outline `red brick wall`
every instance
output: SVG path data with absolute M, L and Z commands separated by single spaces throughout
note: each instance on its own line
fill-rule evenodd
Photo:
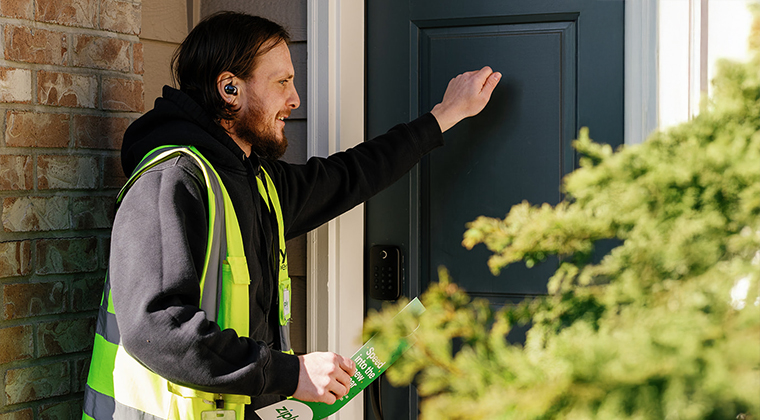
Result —
M 124 130 L 143 110 L 143 49 L 138 37 L 141 26 L 141 0 L 0 0 L 0 247 L 0 420 L 78 419 L 94 331 L 94 322 L 107 262 L 109 236 L 115 194 L 125 180 L 119 165 L 118 151 Z

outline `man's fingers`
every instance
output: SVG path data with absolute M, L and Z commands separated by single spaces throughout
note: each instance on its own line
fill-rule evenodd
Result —
M 486 94 L 490 97 L 491 94 L 495 88 L 502 77 L 501 73 L 497 72 L 492 72 L 488 77 L 485 82 L 481 91 L 482 94 Z
M 493 71 L 490 66 L 484 66 L 482 69 L 465 73 L 464 76 L 470 79 L 470 82 L 476 90 L 476 96 L 481 96 L 484 94 L 489 98 L 491 93 L 498 83 L 502 75 L 498 72 Z
M 436 118 L 443 133 L 463 119 L 477 114 L 482 111 L 488 102 L 493 91 L 501 78 L 501 73 L 494 72 L 490 66 L 485 66 L 479 70 L 471 71 L 461 74 L 450 80 L 441 102 L 430 111 Z
M 341 360 L 339 362 L 339 366 L 347 373 L 349 377 L 354 375 L 356 371 L 355 364 L 355 363 L 352 359 L 341 356 Z
M 298 386 L 293 396 L 304 401 L 317 401 L 332 404 L 338 399 L 346 395 L 350 391 L 351 377 L 356 370 L 354 361 L 334 353 L 310 353 L 299 357 L 300 369 Z
M 487 82 L 489 77 L 494 73 L 490 66 L 486 66 L 479 70 L 469 71 L 459 75 L 451 81 L 458 79 L 462 79 L 461 81 L 466 84 L 469 84 L 474 87 L 479 91 L 484 87 Z
M 316 402 L 327 403 L 325 404 L 331 405 L 335 403 L 339 397 L 334 393 L 331 391 L 327 391 L 329 392 L 325 392 L 319 399 L 312 400 Z
M 339 369 L 334 373 L 334 380 L 331 384 L 333 385 L 329 391 L 338 399 L 348 394 L 351 385 L 351 378 L 356 372 L 354 360 L 338 355 L 338 365 Z
M 347 394 L 350 388 L 351 378 L 355 372 L 355 366 L 353 360 L 341 356 L 341 360 L 339 362 L 339 367 L 342 369 L 335 373 L 335 379 L 341 384 L 345 387 L 345 391 L 343 395 Z
M 484 84 L 487 80 L 490 75 L 494 73 L 490 66 L 484 66 L 484 67 L 476 72 L 476 76 L 478 80 L 479 81 Z
M 351 380 L 349 375 L 342 370 L 339 374 L 337 374 L 334 381 L 335 385 L 331 390 L 339 399 L 349 393 L 350 388 L 350 384 Z
M 327 392 L 325 396 L 326 401 L 325 402 L 329 404 L 333 404 L 336 400 L 341 398 L 348 393 L 348 389 L 344 386 L 338 382 L 333 381 L 329 387 L 327 388 Z

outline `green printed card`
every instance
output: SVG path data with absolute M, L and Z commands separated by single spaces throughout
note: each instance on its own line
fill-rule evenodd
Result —
M 351 386 L 347 395 L 339 399 L 333 404 L 306 402 L 291 398 L 256 410 L 256 414 L 263 420 L 318 420 L 326 418 L 339 410 L 377 378 L 407 350 L 414 342 L 413 333 L 399 341 L 396 351 L 386 360 L 381 360 L 374 350 L 374 337 L 370 338 L 352 357 L 356 365 L 357 371 L 351 379 Z M 414 298 L 400 313 L 408 312 L 418 314 L 424 312 L 425 308 L 418 299 Z

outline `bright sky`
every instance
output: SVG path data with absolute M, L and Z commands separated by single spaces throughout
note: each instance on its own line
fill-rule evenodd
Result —
M 752 15 L 747 8 L 748 0 L 711 0 L 709 4 L 708 55 L 710 66 L 708 72 L 708 80 L 712 80 L 715 75 L 715 61 L 720 58 L 743 60 L 748 60 L 748 40 L 752 21 Z
M 659 120 L 661 129 L 688 120 L 689 112 L 689 3 L 698 0 L 659 0 L 659 84 Z M 708 81 L 715 77 L 715 62 L 721 58 L 744 60 L 748 59 L 748 47 L 747 40 L 750 31 L 752 15 L 746 5 L 759 0 L 708 0 Z

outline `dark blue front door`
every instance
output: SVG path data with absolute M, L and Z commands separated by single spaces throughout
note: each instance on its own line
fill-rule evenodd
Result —
M 487 65 L 504 75 L 487 108 L 479 115 L 464 121 L 445 134 L 446 145 L 430 154 L 410 174 L 366 204 L 366 249 L 375 244 L 398 245 L 404 256 L 403 296 L 418 296 L 437 275 L 438 266 L 447 266 L 454 280 L 474 296 L 489 298 L 497 306 L 546 292 L 546 281 L 557 266 L 555 259 L 529 269 L 519 265 L 509 267 L 495 278 L 485 265 L 489 252 L 481 246 L 469 252 L 460 245 L 466 224 L 481 215 L 503 218 L 511 206 L 526 200 L 534 204 L 557 204 L 561 199 L 561 178 L 575 168 L 577 159 L 571 145 L 580 127 L 589 126 L 592 138 L 617 146 L 623 142 L 623 110 L 624 1 L 614 0 L 367 0 L 367 133 L 368 139 L 429 110 L 440 101 L 449 80 L 457 74 Z M 417 398 L 413 388 L 395 389 L 383 385 L 384 419 L 417 419 Z M 379 308 L 381 304 L 366 293 L 366 308 Z M 367 418 L 373 418 L 371 406 L 367 400 Z

